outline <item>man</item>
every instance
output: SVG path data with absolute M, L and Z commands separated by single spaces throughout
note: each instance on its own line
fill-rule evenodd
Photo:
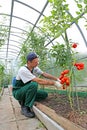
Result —
M 48 93 L 43 90 L 38 90 L 38 84 L 47 85 L 55 85 L 57 87 L 61 87 L 62 85 L 60 83 L 59 79 L 56 77 L 42 71 L 38 66 L 39 60 L 37 54 L 33 52 L 32 52 L 27 55 L 27 62 L 26 66 L 23 66 L 20 68 L 16 77 L 15 85 L 13 87 L 13 91 L 12 89 L 13 95 L 14 96 L 16 100 L 18 100 L 21 106 L 21 113 L 27 117 L 33 118 L 34 116 L 35 118 L 35 115 L 33 111 L 32 110 L 32 106 L 33 108 L 34 101 L 40 101 L 44 99 L 48 96 Z M 50 80 L 43 79 L 38 77 L 38 75 L 42 75 L 44 77 L 49 79 Z

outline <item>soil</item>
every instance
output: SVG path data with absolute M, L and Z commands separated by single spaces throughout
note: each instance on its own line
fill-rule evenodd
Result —
M 68 96 L 61 94 L 63 95 L 55 94 L 49 94 L 48 98 L 45 100 L 41 102 L 43 104 L 51 108 L 59 115 L 64 116 L 62 117 L 66 118 L 71 121 L 79 125 L 87 130 L 87 97 L 83 98 L 85 97 L 78 97 L 78 101 L 76 97 L 73 98 L 73 103 L 74 101 L 73 105 L 74 103 L 73 107 L 71 107 L 69 98 L 68 97 Z

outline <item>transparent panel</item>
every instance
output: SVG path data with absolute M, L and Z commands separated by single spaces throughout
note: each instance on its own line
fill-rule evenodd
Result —
M 29 1 L 31 0 L 18 0 L 20 1 L 28 5 L 29 5 L 39 11 L 41 11 L 42 10 L 44 6 L 47 1 L 48 0 L 36 0 L 38 1 L 34 0 Z
M 71 38 L 72 43 L 78 43 L 78 45 L 79 43 L 78 48 L 75 49 L 79 52 L 83 52 L 87 51 L 87 49 L 83 38 L 80 32 L 74 23 L 67 31 L 68 37 L 70 40 Z M 83 32 L 84 34 L 84 31 Z
M 29 21 L 34 24 L 36 20 L 39 15 L 39 13 L 38 13 L 34 10 L 28 7 L 24 6 L 24 5 L 17 2 L 15 2 L 14 7 L 13 15 L 24 19 L 28 21 Z M 22 10 L 20 11 L 16 10 L 19 8 L 19 10 Z M 23 23 L 18 24 L 20 25 Z
M 11 1 L 13 0 L 7 0 L 9 1 L 5 0 L 0 0 L 0 7 L 1 5 L 0 9 L 0 13 L 10 14 L 11 10 Z

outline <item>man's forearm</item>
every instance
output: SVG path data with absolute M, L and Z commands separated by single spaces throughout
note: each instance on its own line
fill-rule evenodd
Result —
M 62 85 L 59 81 L 47 80 L 39 78 L 35 77 L 37 78 L 35 78 L 31 81 L 34 81 L 38 83 L 38 84 L 47 85 L 52 85 L 58 87 L 56 88 L 62 87 Z
M 42 75 L 46 78 L 54 80 L 58 80 L 56 79 L 58 78 L 52 75 L 47 73 L 43 73 Z
M 31 81 L 34 81 L 38 83 L 38 84 L 49 85 L 54 85 L 55 83 L 55 82 L 51 80 L 47 80 L 39 78 L 35 77 L 37 78 L 35 78 Z

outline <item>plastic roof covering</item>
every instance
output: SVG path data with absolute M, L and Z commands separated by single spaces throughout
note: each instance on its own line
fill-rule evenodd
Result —
M 21 47 L 21 43 L 23 43 L 24 39 L 25 41 L 27 37 L 24 35 L 22 34 L 26 34 L 28 30 L 24 28 L 27 26 L 25 25 L 29 25 L 34 29 L 36 26 L 38 29 L 38 23 L 40 19 L 40 17 L 44 16 L 43 15 L 43 12 L 46 8 L 48 4 L 47 0 L 42 0 L 42 2 L 39 0 L 37 0 L 37 2 L 34 0 L 31 1 L 27 0 L 7 0 L 9 1 L 5 0 L 1 0 L 3 1 L 0 1 L 0 5 L 3 7 L 0 7 L 0 17 L 6 16 L 7 19 L 4 24 L 1 24 L 0 26 L 6 27 L 6 28 L 8 27 L 9 28 L 7 36 L 7 39 L 4 46 L 3 45 L 1 49 L 0 50 L 0 59 L 4 59 L 9 60 L 16 59 L 18 56 L 20 52 Z M 39 4 L 39 8 L 38 6 Z
M 32 32 L 35 28 L 38 29 L 40 28 L 40 21 L 44 16 L 45 15 L 49 15 L 50 11 L 50 7 L 48 1 L 46 0 L 12 0 L 0 0 L 0 6 L 1 4 L 0 11 L 0 18 L 1 20 L 3 16 L 6 16 L 7 20 L 2 24 L 0 21 L 0 26 L 2 26 L 8 28 L 7 40 L 5 41 L 5 45 L 2 46 L 0 50 L 0 60 L 9 60 L 7 61 L 15 60 L 17 59 L 20 53 L 21 45 L 23 42 L 24 41 L 27 39 L 26 34 L 28 31 L 26 27 L 28 25 L 32 27 Z M 74 24 L 72 30 L 71 35 L 69 31 L 68 35 L 73 39 L 72 31 L 73 33 L 76 30 L 79 34 L 81 38 L 80 41 L 81 41 L 85 44 L 81 45 L 85 47 L 87 46 L 87 39 L 86 41 L 87 36 L 87 32 L 82 25 L 82 27 L 81 27 L 78 25 Z M 49 39 L 47 45 L 49 46 L 50 42 L 52 44 L 53 40 L 55 43 L 55 39 Z M 77 38 L 73 40 L 77 40 L 79 43 L 78 39 L 80 38 L 76 37 Z M 85 33 L 84 35 L 82 29 L 84 29 Z M 80 24 L 81 26 L 81 22 L 80 20 Z

